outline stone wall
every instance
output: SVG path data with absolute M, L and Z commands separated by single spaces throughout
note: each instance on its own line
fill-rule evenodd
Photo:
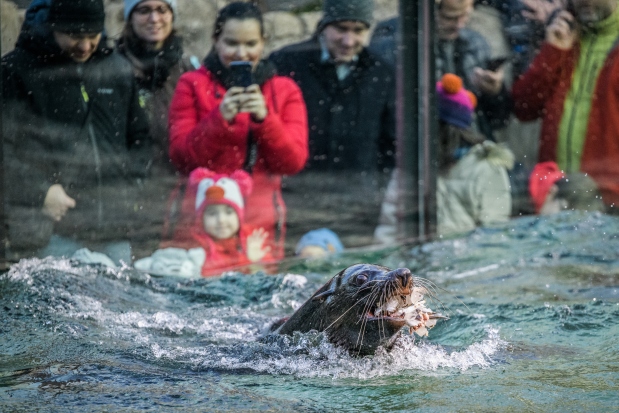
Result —
M 185 49 L 187 54 L 196 55 L 201 59 L 211 49 L 211 33 L 217 10 L 233 0 L 178 0 L 178 10 L 175 26 L 185 39 Z M 264 16 L 267 39 L 266 53 L 281 47 L 310 37 L 321 15 L 320 11 L 296 14 L 285 11 L 267 11 Z M 5 0 L 0 0 L 2 7 L 1 14 L 2 22 L 2 54 L 6 53 L 12 49 L 23 20 L 24 10 L 17 10 L 13 2 Z M 105 0 L 106 6 L 106 31 L 110 39 L 116 39 L 121 33 L 123 26 L 123 12 L 124 2 L 120 0 Z M 395 15 L 397 11 L 397 0 L 376 0 L 375 20 L 379 20 Z M 271 1 L 272 7 L 276 8 L 276 1 Z

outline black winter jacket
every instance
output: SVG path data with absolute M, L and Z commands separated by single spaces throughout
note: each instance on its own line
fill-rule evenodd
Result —
M 5 180 L 5 204 L 8 208 L 8 222 L 11 248 L 15 250 L 44 245 L 51 234 L 51 227 L 40 214 L 48 188 L 54 184 L 61 184 L 69 196 L 76 200 L 76 206 L 52 229 L 55 233 L 84 241 L 109 241 L 129 238 L 140 212 L 139 193 L 141 181 L 148 173 L 151 154 L 150 150 L 151 140 L 146 116 L 140 105 L 131 67 L 123 57 L 103 47 L 103 40 L 91 58 L 82 65 L 62 55 L 49 30 L 38 27 L 36 31 L 23 29 L 15 50 L 2 58 L 3 124 Z
M 272 54 L 270 58 L 277 65 L 279 75 L 292 77 L 302 90 L 308 111 L 310 154 L 308 169 L 327 171 L 356 170 L 376 170 L 393 164 L 393 152 L 395 144 L 395 104 L 394 97 L 395 85 L 392 71 L 387 65 L 364 49 L 359 55 L 358 61 L 349 76 L 342 81 L 338 81 L 335 64 L 321 61 L 321 48 L 317 39 L 310 40 L 286 47 Z
M 461 77 L 466 88 L 474 92 L 478 98 L 478 104 L 476 110 L 477 125 L 479 132 L 491 140 L 495 140 L 493 130 L 506 127 L 511 113 L 512 104 L 510 95 L 504 83 L 499 95 L 491 96 L 481 93 L 473 87 L 472 80 L 475 66 L 486 69 L 491 58 L 491 51 L 490 47 L 482 35 L 470 29 L 461 29 L 458 37 L 453 42 L 453 57 L 455 68 L 455 74 Z M 446 46 L 449 42 L 438 40 L 436 54 L 436 75 L 438 80 L 446 73 L 445 64 L 449 57 Z
M 304 172 L 284 180 L 283 194 L 288 210 L 288 236 L 294 241 L 305 232 L 320 226 L 327 226 L 339 234 L 346 246 L 366 245 L 370 243 L 377 221 L 389 170 L 394 165 L 395 137 L 395 82 L 392 69 L 388 65 L 365 49 L 358 55 L 358 59 L 351 72 L 343 81 L 338 80 L 334 63 L 321 61 L 322 50 L 318 39 L 314 38 L 307 41 L 286 47 L 272 54 L 270 58 L 276 65 L 280 75 L 292 77 L 301 88 L 308 112 L 310 156 Z

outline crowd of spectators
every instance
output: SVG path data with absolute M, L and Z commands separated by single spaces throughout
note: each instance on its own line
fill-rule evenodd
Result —
M 230 268 L 248 271 L 267 268 L 290 253 L 303 257 L 319 257 L 375 242 L 398 242 L 399 188 L 395 126 L 398 18 L 373 22 L 374 0 L 323 0 L 321 18 L 311 38 L 264 55 L 266 40 L 262 12 L 250 2 L 233 2 L 219 9 L 212 32 L 212 49 L 202 57 L 185 55 L 181 36 L 174 27 L 178 6 L 176 0 L 124 0 L 124 30 L 115 43 L 109 42 L 104 31 L 104 0 L 34 0 L 29 6 L 14 50 L 2 57 L 2 105 L 7 253 L 9 260 L 27 256 L 91 256 L 83 251 L 100 251 L 116 265 L 133 263 L 142 270 L 190 276 L 213 275 Z M 618 0 L 518 0 L 502 1 L 440 0 L 436 7 L 436 93 L 439 115 L 437 208 L 439 234 L 448 235 L 495 223 L 523 213 L 549 214 L 565 209 L 613 212 L 619 197 L 619 125 L 616 78 L 619 31 Z M 535 167 L 514 155 L 520 142 L 507 137 L 515 116 L 522 122 L 541 124 Z M 498 52 L 469 23 L 476 6 L 484 9 L 499 20 L 508 49 Z M 300 241 L 293 249 L 285 240 Z M 514 201 L 525 197 L 525 206 Z

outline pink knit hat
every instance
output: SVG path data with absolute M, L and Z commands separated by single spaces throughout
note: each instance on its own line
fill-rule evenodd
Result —
M 438 105 L 439 119 L 449 124 L 466 129 L 471 126 L 473 119 L 473 113 L 477 103 L 477 99 L 473 93 L 464 88 L 462 79 L 457 75 L 450 73 L 446 73 L 436 85 Z
M 196 168 L 189 176 L 189 185 L 196 190 L 195 210 L 201 216 L 207 206 L 211 205 L 220 204 L 229 205 L 236 211 L 240 222 L 244 222 L 244 198 L 250 194 L 252 189 L 252 180 L 249 174 L 242 170 L 238 170 L 229 175 L 216 173 L 206 168 Z
M 529 191 L 537 214 L 540 211 L 552 186 L 559 180 L 565 177 L 565 174 L 561 171 L 556 163 L 552 161 L 547 161 L 535 165 L 529 178 Z

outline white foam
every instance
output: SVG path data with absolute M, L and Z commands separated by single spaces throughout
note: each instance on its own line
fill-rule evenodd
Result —
M 284 338 L 278 344 L 268 343 L 242 343 L 232 347 L 214 346 L 195 348 L 170 347 L 165 349 L 157 345 L 151 346 L 152 355 L 156 358 L 163 358 L 182 363 L 187 363 L 196 368 L 233 370 L 248 369 L 261 373 L 290 375 L 309 378 L 319 377 L 352 378 L 367 380 L 388 376 L 396 376 L 422 372 L 434 372 L 438 370 L 454 370 L 464 371 L 475 368 L 488 368 L 494 364 L 493 355 L 508 344 L 499 338 L 498 330 L 488 326 L 486 329 L 487 335 L 484 340 L 457 351 L 449 351 L 439 345 L 425 342 L 416 343 L 412 337 L 407 335 L 400 337 L 392 350 L 388 352 L 381 349 L 373 356 L 360 358 L 351 356 L 344 350 L 333 346 L 321 335 L 304 334 L 299 340 Z

